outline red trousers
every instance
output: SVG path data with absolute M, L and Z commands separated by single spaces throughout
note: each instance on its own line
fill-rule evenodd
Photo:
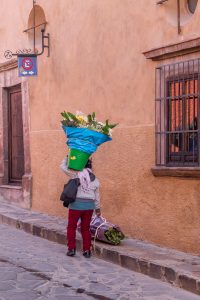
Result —
M 93 212 L 93 210 L 75 210 L 69 209 L 68 217 L 67 236 L 67 243 L 68 249 L 76 249 L 76 233 L 77 223 L 80 217 L 81 221 L 81 231 L 83 242 L 83 251 L 90 250 L 91 244 L 90 224 Z

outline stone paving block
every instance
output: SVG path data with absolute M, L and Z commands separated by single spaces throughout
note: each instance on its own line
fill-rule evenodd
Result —
M 34 268 L 38 271 L 41 272 L 39 271 L 46 272 L 54 272 L 57 268 L 57 266 L 55 265 L 53 265 L 49 263 L 43 263 L 42 262 L 34 264 Z
M 11 217 L 12 216 L 3 215 L 2 218 L 2 223 L 7 224 L 16 228 L 19 228 L 19 222 L 17 218 L 13 216 Z
M 86 297 L 77 295 L 78 296 L 63 295 L 58 295 L 53 299 L 58 300 L 86 300 L 87 298 Z
M 50 230 L 47 228 L 42 228 L 42 233 L 41 237 L 42 237 L 50 241 L 56 241 L 56 231 L 54 230 Z
M 1 281 L 0 284 L 0 293 L 4 291 L 7 291 L 15 289 L 15 282 L 13 279 L 12 281 L 10 280 L 8 281 Z
M 139 263 L 138 264 L 138 259 L 134 257 L 130 257 L 125 255 L 121 255 L 120 253 L 120 258 L 121 266 L 134 271 L 139 272 L 140 272 Z
M 12 271 L 7 272 L 2 270 L 1 269 L 1 265 L 0 267 L 0 282 L 4 281 L 15 280 L 16 280 L 17 276 L 17 274 Z
M 66 241 L 67 243 L 66 238 L 66 232 L 65 234 L 57 232 L 56 238 L 57 238 L 56 242 L 60 244 L 66 245 Z
M 23 230 L 28 233 L 31 233 L 31 235 L 33 231 L 32 230 L 32 224 L 27 222 L 21 221 L 19 222 L 20 226 L 19 224 L 19 229 Z
M 58 287 L 54 287 L 51 292 L 52 292 L 52 294 L 56 295 L 54 296 L 58 295 L 62 295 L 66 294 L 66 288 L 62 286 L 56 286 Z M 70 292 L 70 289 L 69 290 Z
M 172 268 L 164 267 L 164 275 L 163 273 L 165 280 L 166 278 L 166 281 L 170 283 L 174 283 L 176 279 L 176 273 Z
M 104 248 L 103 249 L 103 250 L 101 254 L 101 257 L 106 260 L 110 261 L 114 263 L 119 264 L 119 253 L 116 251 L 111 250 Z
M 115 294 L 111 295 L 109 293 L 109 298 L 108 296 L 96 293 L 95 294 L 93 293 L 89 293 L 87 294 L 93 298 L 91 299 L 106 300 L 115 300 L 117 299 Z
M 191 291 L 195 293 L 200 295 L 200 293 L 197 288 L 198 288 L 196 280 L 185 275 L 180 275 L 178 278 L 180 286 L 185 289 L 189 291 Z
M 198 281 L 196 282 L 198 294 L 200 294 L 200 281 L 196 280 Z
M 38 280 L 30 280 L 22 282 L 21 282 L 17 284 L 17 288 L 23 289 L 27 288 L 25 289 L 35 289 L 42 285 L 46 283 L 46 281 Z
M 105 285 L 101 283 L 96 282 L 92 282 L 94 283 L 89 284 L 89 292 L 94 292 L 105 291 L 103 292 L 107 291 L 111 291 L 112 289 Z
M 100 246 L 96 245 L 94 245 L 93 250 L 93 254 L 98 257 L 100 257 L 102 254 L 102 248 Z
M 17 274 L 18 276 L 21 272 L 22 273 L 25 271 L 21 268 L 19 268 L 14 266 L 10 267 L 11 266 L 4 266 L 6 267 L 1 267 L 1 270 L 4 272 L 12 272 Z
M 167 296 L 162 294 L 162 295 L 150 297 L 152 296 L 149 297 L 146 297 L 145 300 L 162 300 L 160 299 L 165 300 L 176 300 L 176 298 Z
M 8 292 L 4 294 L 5 299 L 14 300 L 36 300 L 38 298 L 39 294 L 37 292 L 33 291 L 27 292 L 28 291 L 24 292 L 19 292 L 15 290 L 15 291 L 12 292 Z
M 157 279 L 161 279 L 163 274 L 162 266 L 157 265 L 152 263 L 149 263 L 149 271 L 148 275 L 152 277 Z
M 27 280 L 39 280 L 40 282 L 41 278 L 36 275 L 38 274 L 24 272 L 20 274 L 18 274 L 18 279 L 23 281 L 25 280 L 29 281 Z
M 138 260 L 139 264 L 140 271 L 142 274 L 149 275 L 149 266 L 148 261 L 140 260 Z
M 42 230 L 43 228 L 34 224 L 32 226 L 32 234 L 37 236 L 42 237 Z

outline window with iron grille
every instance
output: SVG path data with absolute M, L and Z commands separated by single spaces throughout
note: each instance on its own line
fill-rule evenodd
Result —
M 156 166 L 180 167 L 199 166 L 199 99 L 200 93 L 199 74 L 200 76 L 199 64 L 200 60 L 198 59 L 163 66 L 156 69 L 156 140 Z

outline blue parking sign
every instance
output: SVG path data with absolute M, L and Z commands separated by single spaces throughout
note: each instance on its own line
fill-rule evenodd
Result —
M 37 56 L 35 55 L 18 55 L 18 70 L 19 76 L 36 76 L 37 74 Z

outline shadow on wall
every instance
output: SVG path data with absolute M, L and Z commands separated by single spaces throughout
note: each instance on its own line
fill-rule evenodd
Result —
M 45 15 L 44 11 L 42 7 L 38 5 L 35 5 L 32 9 L 29 15 L 28 22 L 28 28 L 29 30 L 27 31 L 28 35 L 28 40 L 31 47 L 31 48 L 34 47 L 33 45 L 34 37 L 34 31 L 33 27 L 35 26 L 35 46 L 39 52 L 40 52 L 41 49 L 39 49 L 41 46 L 41 39 L 42 33 L 41 35 L 41 30 L 46 28 L 46 24 L 47 24 Z

